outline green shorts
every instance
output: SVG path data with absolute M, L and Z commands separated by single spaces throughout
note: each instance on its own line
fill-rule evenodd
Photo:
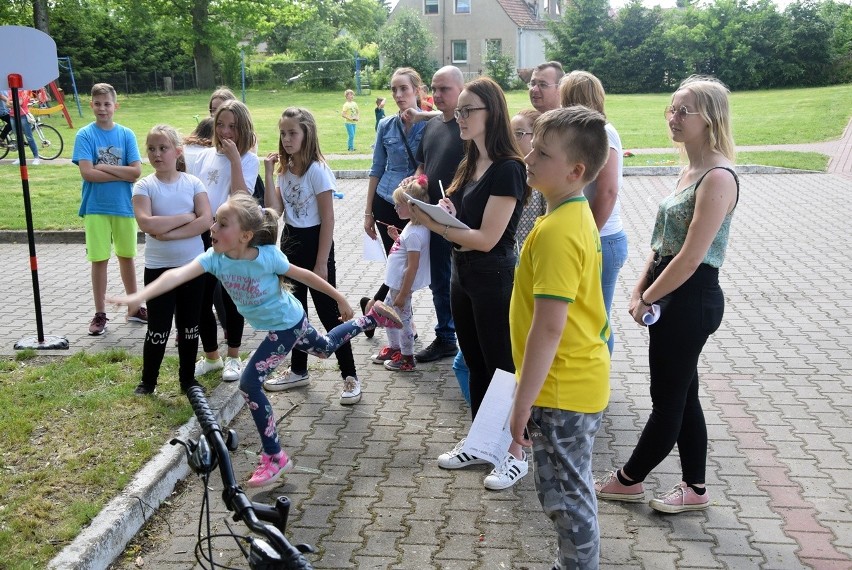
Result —
M 90 262 L 98 262 L 108 260 L 111 255 L 111 247 L 114 243 L 116 256 L 134 259 L 137 253 L 137 236 L 138 228 L 135 218 L 110 215 L 90 214 L 84 216 L 84 221 L 87 258 Z

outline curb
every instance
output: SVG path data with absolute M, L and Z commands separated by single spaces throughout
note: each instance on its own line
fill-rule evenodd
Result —
M 176 484 L 190 474 L 184 448 L 165 443 L 157 455 L 146 464 L 118 496 L 109 502 L 76 539 L 51 560 L 46 568 L 53 570 L 92 570 L 106 568 L 123 552 L 129 542 L 165 500 L 169 498 Z M 242 408 L 245 403 L 236 383 L 223 383 L 211 394 L 209 402 L 220 425 L 228 425 Z M 189 421 L 178 429 L 174 436 L 184 440 L 200 435 L 197 419 L 193 416 Z

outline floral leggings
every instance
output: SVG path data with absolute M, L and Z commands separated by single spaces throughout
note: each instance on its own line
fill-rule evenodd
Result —
M 375 328 L 377 324 L 373 316 L 362 316 L 339 325 L 324 335 L 320 335 L 304 314 L 302 320 L 292 328 L 269 332 L 244 367 L 240 381 L 240 388 L 249 408 L 261 438 L 263 450 L 266 454 L 274 455 L 280 452 L 281 448 L 276 428 L 272 407 L 262 388 L 264 379 L 278 366 L 282 363 L 287 355 L 295 348 L 321 358 L 327 358 L 342 345 L 361 332 Z

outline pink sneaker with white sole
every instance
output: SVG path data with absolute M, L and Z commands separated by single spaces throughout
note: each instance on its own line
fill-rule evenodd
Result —
M 274 483 L 285 473 L 292 471 L 294 463 L 283 450 L 274 456 L 265 453 L 261 453 L 260 465 L 256 469 L 247 483 L 247 487 L 262 487 Z
M 681 483 L 668 492 L 660 497 L 649 500 L 649 506 L 653 509 L 664 513 L 675 514 L 688 511 L 703 510 L 709 508 L 709 495 L 705 488 L 704 495 L 699 495 L 685 483 Z

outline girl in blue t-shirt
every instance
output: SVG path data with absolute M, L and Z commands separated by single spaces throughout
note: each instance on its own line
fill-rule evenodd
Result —
M 262 388 L 266 376 L 279 365 L 294 347 L 323 359 L 361 332 L 379 327 L 401 328 L 401 320 L 392 307 L 377 302 L 367 315 L 352 320 L 353 311 L 343 295 L 326 281 L 310 271 L 289 263 L 288 259 L 275 245 L 279 221 L 274 211 L 260 207 L 248 193 L 231 195 L 217 211 L 211 230 L 212 248 L 184 266 L 167 271 L 136 294 L 109 298 L 111 302 L 123 305 L 134 304 L 165 293 L 205 273 L 210 273 L 218 278 L 233 300 L 239 311 L 255 329 L 269 331 L 244 368 L 240 380 L 240 386 L 260 435 L 263 448 L 259 465 L 247 483 L 251 487 L 260 487 L 272 483 L 293 467 L 293 462 L 281 447 L 277 433 L 272 408 Z M 342 319 L 349 319 L 322 336 L 310 323 L 300 302 L 280 284 L 282 276 L 321 291 L 335 300 Z

